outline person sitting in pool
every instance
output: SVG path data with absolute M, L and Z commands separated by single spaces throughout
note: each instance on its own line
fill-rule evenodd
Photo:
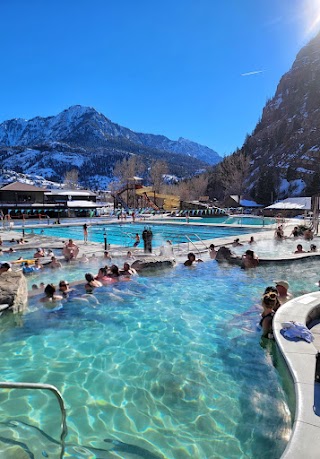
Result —
M 69 283 L 68 282 L 64 280 L 60 280 L 59 285 L 59 293 L 62 294 L 63 298 L 69 298 L 70 293 L 74 291 L 74 289 L 69 287 Z
M 26 262 L 24 262 L 22 269 L 23 274 L 32 274 L 34 271 L 34 266 L 31 266 L 27 260 Z
M 272 322 L 275 313 L 274 308 L 277 302 L 277 296 L 275 292 L 270 292 L 263 295 L 262 302 L 263 311 L 261 315 L 260 325 L 262 328 L 262 336 L 264 337 L 273 338 Z
M 63 249 L 63 254 L 65 257 L 66 261 L 70 261 L 77 258 L 77 257 L 79 253 L 79 247 L 74 243 L 72 239 L 69 239 L 68 243 L 66 243 Z
M 55 295 L 56 289 L 54 285 L 53 284 L 49 284 L 44 288 L 45 297 L 41 298 L 40 301 L 41 302 L 53 302 L 60 301 L 62 298 L 63 297 L 59 295 Z
M 85 276 L 85 278 L 87 282 L 85 285 L 86 294 L 87 293 L 93 293 L 94 289 L 102 286 L 102 284 L 98 279 L 97 281 L 91 273 L 86 273 Z
M 40 262 L 39 258 L 38 257 L 35 261 L 34 266 L 34 271 L 41 271 L 44 267 Z
M 313 231 L 309 228 L 304 231 L 303 236 L 305 240 L 312 240 L 314 236 L 313 233 Z
M 232 244 L 233 247 L 244 246 L 242 245 L 244 244 L 240 243 L 240 239 L 238 238 L 236 238 Z
M 105 267 L 101 267 L 98 272 L 98 273 L 95 277 L 95 279 L 103 283 L 104 281 L 105 283 L 108 279 L 108 268 L 106 265 Z
M 127 260 L 135 260 L 135 258 L 130 250 L 129 252 L 128 250 L 126 257 Z
M 49 267 L 52 269 L 57 269 L 62 267 L 62 264 L 57 260 L 55 256 L 52 256 L 51 258 L 51 262 L 49 263 Z
M 310 246 L 310 250 L 307 252 L 317 252 L 317 246 L 315 244 L 311 244 Z
M 82 255 L 79 261 L 82 263 L 88 263 L 89 261 L 88 256 L 87 258 L 86 254 L 82 254 Z
M 257 267 L 259 263 L 259 259 L 258 258 L 252 250 L 246 250 L 245 254 L 242 257 L 242 261 L 241 268 L 244 269 L 256 268 Z
M 119 278 L 120 274 L 118 266 L 113 264 L 110 268 L 108 272 L 108 277 L 111 278 L 115 279 Z
M 281 224 L 280 226 L 278 226 L 275 232 L 275 239 L 280 241 L 284 239 L 285 238 L 284 234 L 283 227 Z
M 296 239 L 297 238 L 300 236 L 299 230 L 297 226 L 295 226 L 292 231 L 289 237 L 292 236 Z
M 256 244 L 256 241 L 255 241 L 253 236 L 251 236 L 249 242 L 247 243 L 251 244 L 249 245 Z
M 305 253 L 305 249 L 304 251 L 303 248 L 301 244 L 298 244 L 295 252 L 294 253 L 294 254 Z
M 209 249 L 209 255 L 211 259 L 215 259 L 217 254 L 217 250 L 215 248 L 214 244 L 210 244 Z
M 0 276 L 3 273 L 10 271 L 12 271 L 11 266 L 11 264 L 7 262 L 5 262 L 0 264 Z
M 112 258 L 109 252 L 108 251 L 104 251 L 104 255 L 103 257 L 105 260 L 112 261 Z
M 37 248 L 36 252 L 34 253 L 33 258 L 40 258 L 45 256 L 45 254 L 42 248 Z
M 278 297 L 280 304 L 283 304 L 289 300 L 293 297 L 291 293 L 288 292 L 289 287 L 289 283 L 287 281 L 283 280 L 278 280 L 280 281 L 275 281 L 276 288 L 278 293 Z
M 124 276 L 129 277 L 133 275 L 136 275 L 137 273 L 135 269 L 131 267 L 129 263 L 125 262 L 124 263 L 123 267 L 120 271 L 119 270 L 120 276 Z
M 184 262 L 184 266 L 192 266 L 196 264 L 197 263 L 202 262 L 204 261 L 200 259 L 196 259 L 196 257 L 194 253 L 190 252 L 187 256 L 188 259 Z

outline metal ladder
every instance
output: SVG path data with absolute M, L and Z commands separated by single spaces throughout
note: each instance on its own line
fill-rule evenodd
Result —
M 68 432 L 66 420 L 66 411 L 64 402 L 62 396 L 56 387 L 52 385 L 48 384 L 37 383 L 15 382 L 0 382 L 0 389 L 33 389 L 48 390 L 54 393 L 58 401 L 62 416 L 61 421 L 61 453 L 60 457 L 63 458 L 65 445 L 64 442 Z

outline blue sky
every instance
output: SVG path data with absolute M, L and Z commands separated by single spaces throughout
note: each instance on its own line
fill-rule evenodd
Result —
M 242 145 L 245 135 L 253 130 L 267 99 L 273 96 L 280 78 L 291 66 L 299 49 L 319 31 L 320 0 L 62 0 L 1 0 L 0 7 L 1 70 L 0 75 L 0 122 L 11 118 L 55 115 L 71 105 L 80 104 L 94 107 L 113 121 L 137 131 L 165 135 L 173 139 L 184 137 L 211 147 L 222 155 L 230 153 Z M 256 71 L 262 72 L 246 76 L 242 74 Z

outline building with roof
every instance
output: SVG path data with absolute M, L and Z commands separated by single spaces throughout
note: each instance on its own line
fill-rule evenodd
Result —
M 243 196 L 235 195 L 229 195 L 223 202 L 223 207 L 232 208 L 242 207 L 243 208 L 260 208 L 264 207 L 252 200 L 244 199 Z
M 56 190 L 49 190 L 24 183 L 19 182 L 15 182 L 0 188 L 0 208 L 5 216 L 9 214 L 13 217 L 16 216 L 17 218 L 27 214 L 36 216 L 40 215 L 52 217 L 62 216 L 83 216 L 92 215 L 92 212 L 102 205 L 96 202 L 96 194 L 88 190 L 66 190 L 62 189 Z
M 298 215 L 311 213 L 313 208 L 312 197 L 290 197 L 280 201 L 272 204 L 264 209 L 264 215 L 268 216 L 279 215 L 286 217 L 294 217 Z

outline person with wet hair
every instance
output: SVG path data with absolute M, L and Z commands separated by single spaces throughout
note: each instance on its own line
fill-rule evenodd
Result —
M 108 276 L 108 267 L 106 266 L 99 268 L 98 274 L 95 277 L 95 279 L 103 283 L 103 282 L 107 280 Z
M 274 291 L 270 291 L 262 296 L 262 303 L 263 311 L 261 315 L 260 325 L 262 328 L 262 336 L 271 339 L 273 338 L 273 334 L 272 325 L 273 319 L 275 312 L 274 308 L 276 307 L 277 301 L 277 295 Z
M 120 275 L 120 276 L 124 276 L 129 277 L 138 273 L 136 271 L 134 268 L 131 268 L 130 264 L 126 262 L 124 262 L 123 268 L 119 271 Z
M 215 246 L 214 244 L 210 244 L 209 249 L 209 255 L 211 259 L 215 259 L 217 254 L 217 249 L 216 251 Z
M 197 263 L 202 262 L 204 261 L 198 258 L 199 259 L 197 259 L 194 253 L 190 252 L 187 256 L 187 260 L 184 262 L 184 266 L 193 266 Z
M 47 284 L 47 285 L 44 290 L 45 297 L 41 298 L 40 301 L 43 302 L 51 302 L 60 301 L 62 298 L 63 297 L 59 295 L 55 295 L 56 289 L 54 285 L 52 284 Z
M 257 267 L 259 263 L 259 259 L 258 258 L 255 254 L 254 251 L 248 249 L 242 257 L 242 261 L 241 268 L 244 269 L 256 268 Z
M 300 244 L 298 244 L 296 249 L 294 253 L 295 254 L 305 253 L 305 250 L 304 250 L 302 245 Z
M 108 277 L 113 278 L 119 278 L 120 274 L 118 266 L 113 264 L 110 268 L 108 273 Z
M 85 285 L 86 294 L 87 293 L 93 293 L 94 289 L 102 286 L 102 284 L 99 280 L 95 279 L 93 275 L 90 273 L 86 273 L 85 276 L 85 278 L 87 282 Z

